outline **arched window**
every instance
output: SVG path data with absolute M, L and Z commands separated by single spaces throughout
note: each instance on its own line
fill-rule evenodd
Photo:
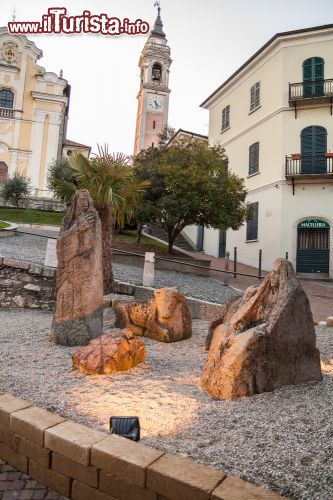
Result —
M 307 59 L 303 63 L 303 96 L 306 97 L 319 96 L 323 95 L 324 89 L 324 59 L 320 57 L 312 57 Z
M 153 66 L 152 71 L 152 81 L 159 82 L 161 82 L 162 76 L 162 68 L 161 64 L 157 63 L 156 62 Z
M 303 129 L 301 133 L 301 173 L 326 173 L 326 160 L 325 155 L 327 148 L 327 129 L 321 126 L 310 126 Z
M 1 90 L 0 91 L 0 108 L 4 108 L 13 109 L 13 107 L 14 95 L 12 91 L 7 89 L 3 89 Z

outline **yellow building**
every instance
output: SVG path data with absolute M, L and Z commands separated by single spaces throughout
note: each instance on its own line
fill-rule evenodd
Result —
M 7 28 L 0 28 L 0 182 L 17 172 L 30 177 L 35 196 L 42 196 L 49 195 L 46 184 L 46 176 L 49 163 L 67 153 L 66 134 L 69 106 L 70 86 L 65 79 L 52 72 L 48 72 L 36 63 L 42 56 L 42 51 L 24 35 L 13 35 L 8 33 Z M 79 145 L 79 150 L 88 156 L 90 151 L 88 146 Z M 71 151 L 76 148 L 71 147 Z

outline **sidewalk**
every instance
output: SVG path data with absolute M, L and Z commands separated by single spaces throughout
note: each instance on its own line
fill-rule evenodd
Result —
M 0 460 L 0 500 L 12 500 L 16 499 L 27 500 L 37 500 L 41 499 L 48 500 L 67 500 L 62 495 L 42 485 L 25 474 L 16 470 L 11 466 L 7 464 L 2 460 Z
M 313 315 L 315 321 L 320 321 L 324 320 L 329 316 L 333 315 L 333 283 L 329 282 L 311 281 L 301 280 L 302 285 L 309 299 Z M 250 286 L 258 286 L 261 281 L 257 278 L 251 278 L 243 276 L 238 276 L 234 278 L 233 274 L 229 274 L 229 285 L 243 291 Z M 210 256 L 205 254 L 193 253 L 193 258 L 197 257 L 211 259 L 211 268 L 224 270 L 224 259 Z M 237 262 L 237 272 L 258 276 L 258 269 Z M 211 271 L 211 276 L 215 279 L 223 282 L 224 278 L 224 273 Z M 233 272 L 233 261 L 229 261 L 229 270 Z M 266 276 L 268 273 L 262 270 L 262 276 Z

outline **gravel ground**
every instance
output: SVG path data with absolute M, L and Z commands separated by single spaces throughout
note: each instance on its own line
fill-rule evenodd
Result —
M 19 234 L 18 231 L 15 235 L 2 237 L 0 239 L 0 254 L 1 256 L 20 260 L 33 262 L 39 264 L 43 264 L 44 262 L 47 242 L 47 239 L 28 234 Z
M 317 326 L 317 341 L 321 353 L 324 378 L 322 382 L 287 387 L 276 391 L 232 402 L 215 401 L 203 392 L 198 384 L 200 372 L 206 355 L 203 348 L 208 323 L 195 320 L 193 338 L 174 344 L 164 344 L 144 339 L 147 352 L 146 363 L 127 372 L 107 376 L 91 377 L 71 371 L 70 354 L 76 349 L 50 345 L 48 341 L 51 313 L 25 310 L 0 310 L 2 356 L 0 376 L 0 390 L 7 391 L 64 416 L 101 430 L 106 430 L 109 415 L 139 415 L 142 427 L 142 442 L 168 452 L 190 457 L 196 461 L 213 466 L 294 499 L 328 500 L 333 498 L 333 428 L 332 424 L 333 404 L 333 330 Z
M 168 286 L 177 286 L 183 291 L 186 296 L 192 297 L 213 302 L 221 303 L 227 299 L 239 294 L 237 291 L 226 287 L 213 279 L 187 274 L 177 272 L 163 271 L 155 270 L 155 287 L 158 288 Z M 35 233 L 55 236 L 56 232 L 37 230 L 30 230 L 24 229 L 24 231 L 28 231 L 32 234 L 18 234 L 8 237 L 2 237 L 0 240 L 0 254 L 1 256 L 43 264 L 45 256 L 47 242 L 47 238 L 37 237 Z M 113 264 L 114 275 L 117 280 L 135 284 L 142 285 L 143 269 L 132 266 L 120 264 Z

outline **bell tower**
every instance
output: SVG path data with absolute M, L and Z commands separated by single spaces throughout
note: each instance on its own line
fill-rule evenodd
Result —
M 159 139 L 158 134 L 161 133 L 168 121 L 168 116 L 169 98 L 170 90 L 168 86 L 169 82 L 169 69 L 172 61 L 170 55 L 170 51 L 164 31 L 160 13 L 161 9 L 159 3 L 156 2 L 158 9 L 158 14 L 153 28 L 144 47 L 139 61 L 140 73 L 140 89 L 137 96 L 138 102 L 134 153 L 135 157 L 142 149 L 147 149 L 158 145 Z

